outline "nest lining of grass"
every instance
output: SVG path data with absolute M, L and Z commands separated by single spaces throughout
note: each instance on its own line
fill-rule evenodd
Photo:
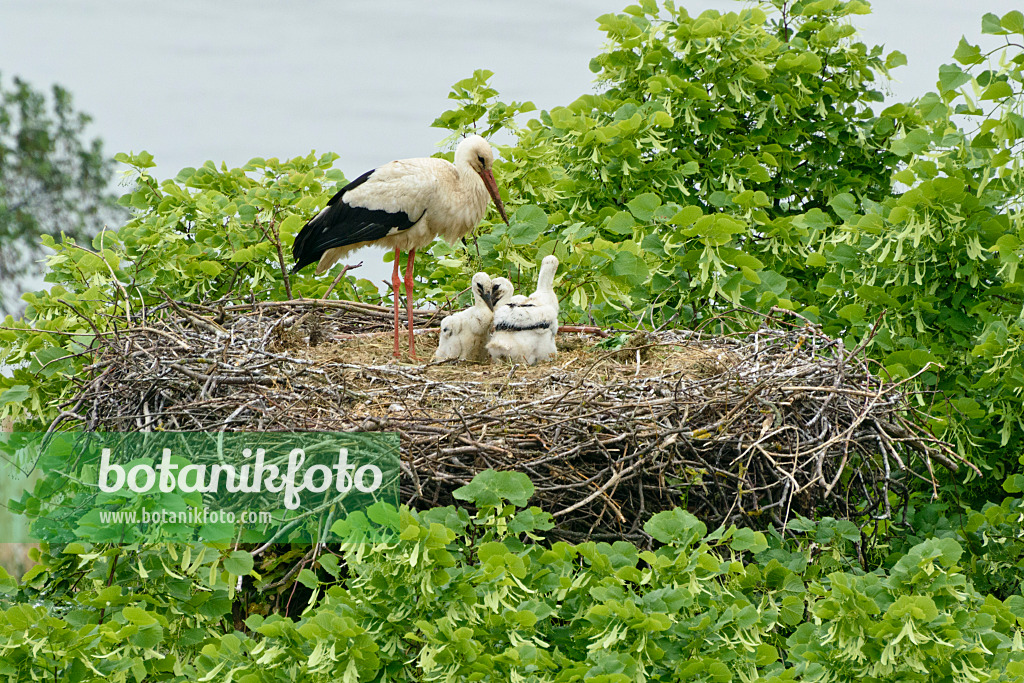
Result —
M 171 301 L 127 322 L 117 334 L 106 336 L 75 398 L 54 424 L 94 430 L 255 431 L 398 431 L 402 439 L 402 502 L 421 507 L 453 503 L 452 491 L 486 468 L 518 470 L 529 475 L 537 490 L 533 502 L 554 515 L 559 537 L 648 541 L 641 527 L 652 513 L 682 505 L 713 527 L 721 523 L 782 527 L 795 514 L 848 518 L 864 514 L 882 518 L 900 514 L 913 476 L 933 483 L 936 463 L 955 471 L 962 463 L 953 451 L 922 428 L 902 388 L 873 374 L 864 355 L 823 334 L 819 328 L 792 317 L 766 317 L 758 330 L 724 336 L 680 330 L 635 333 L 621 350 L 600 349 L 594 337 L 561 333 L 556 361 L 532 367 L 430 361 L 443 311 L 416 311 L 418 362 L 392 359 L 391 309 L 356 302 L 299 300 L 213 308 Z

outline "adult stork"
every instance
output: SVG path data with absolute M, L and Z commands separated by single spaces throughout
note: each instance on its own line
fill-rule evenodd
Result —
M 410 356 L 416 360 L 413 324 L 413 267 L 415 250 L 426 246 L 438 235 L 453 245 L 478 224 L 487 210 L 489 194 L 504 222 L 508 222 L 492 171 L 493 157 L 490 145 L 479 135 L 471 135 L 462 140 L 456 148 L 454 164 L 439 158 L 417 158 L 393 161 L 358 177 L 335 194 L 324 209 L 308 222 L 297 235 L 293 247 L 294 273 L 315 262 L 317 275 L 322 274 L 348 252 L 371 244 L 394 250 L 395 256 L 392 280 L 395 325 L 394 356 L 399 358 L 399 257 L 401 250 L 408 253 L 404 282 L 406 293 Z

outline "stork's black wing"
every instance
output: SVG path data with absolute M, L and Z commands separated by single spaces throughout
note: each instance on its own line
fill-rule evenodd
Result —
M 291 272 L 296 272 L 310 264 L 318 262 L 325 251 L 332 248 L 381 239 L 387 235 L 409 229 L 422 217 L 422 213 L 414 217 L 401 210 L 391 211 L 354 205 L 346 201 L 346 194 L 370 180 L 376 169 L 363 174 L 336 193 L 321 212 L 307 223 L 297 235 L 293 247 L 294 265 Z

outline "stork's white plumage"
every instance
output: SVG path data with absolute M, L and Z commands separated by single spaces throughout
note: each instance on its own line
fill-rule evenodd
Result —
M 496 310 L 501 307 L 508 304 L 514 297 L 514 289 L 511 281 L 504 277 L 499 277 L 491 279 L 491 304 L 492 310 Z M 520 297 L 525 301 L 527 297 Z
M 479 272 L 473 276 L 471 286 L 475 303 L 466 309 L 445 317 L 442 321 L 438 347 L 433 357 L 435 361 L 455 359 L 478 361 L 489 361 L 486 345 L 493 317 L 491 306 L 492 282 L 487 273 Z
M 413 267 L 415 250 L 425 246 L 439 235 L 452 245 L 475 227 L 484 216 L 490 195 L 504 221 L 508 222 L 492 171 L 493 155 L 490 145 L 481 136 L 473 135 L 462 140 L 456 150 L 454 164 L 441 159 L 419 158 L 394 161 L 363 174 L 334 195 L 323 210 L 306 224 L 296 237 L 293 248 L 294 272 L 317 262 L 316 273 L 321 275 L 348 252 L 371 244 L 395 250 L 395 258 L 392 279 L 395 319 L 395 356 L 399 357 L 399 256 L 401 251 L 408 252 L 405 281 L 410 353 L 415 360 L 413 328 Z
M 506 359 L 514 362 L 524 362 L 530 364 L 553 359 L 557 353 L 555 338 L 558 327 L 559 303 L 552 287 L 559 260 L 553 256 L 547 256 L 542 261 L 536 290 L 530 297 L 512 296 L 507 305 L 495 308 L 490 340 L 487 345 L 488 353 L 496 360 Z

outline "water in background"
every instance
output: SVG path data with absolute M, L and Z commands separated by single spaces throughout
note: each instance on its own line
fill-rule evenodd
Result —
M 238 167 L 254 156 L 291 158 L 315 150 L 340 154 L 338 165 L 349 177 L 396 158 L 431 155 L 445 132 L 428 126 L 449 104 L 450 85 L 482 67 L 496 72 L 492 82 L 506 100 L 533 100 L 541 109 L 568 103 L 594 87 L 588 65 L 605 41 L 594 19 L 603 13 L 620 11 L 630 0 L 447 0 L 438 3 L 419 0 L 306 0 L 286 4 L 245 0 L 181 0 L 169 4 L 128 0 L 4 0 L 0 7 L 0 75 L 18 75 L 43 88 L 56 81 L 72 91 L 78 108 L 94 116 L 93 133 L 103 138 L 108 153 L 147 150 L 156 156 L 158 176 L 173 177 L 179 169 L 211 160 Z M 877 1 L 872 15 L 853 18 L 867 42 L 907 52 L 911 64 L 896 71 L 895 94 L 905 99 L 932 89 L 939 64 L 949 61 L 961 33 L 975 41 L 983 12 L 1006 13 L 1020 0 L 987 0 L 969 4 L 954 0 Z M 365 263 L 359 274 L 378 282 L 391 274 L 380 253 L 366 250 L 349 257 Z M 708 8 L 733 12 L 751 4 L 732 0 L 678 0 L 694 16 Z
M 140 3 L 135 0 L 72 1 L 5 0 L 0 11 L 0 73 L 28 78 L 39 87 L 56 81 L 70 89 L 79 108 L 94 115 L 94 128 L 109 152 L 146 150 L 155 155 L 158 176 L 173 177 L 180 168 L 211 160 L 237 166 L 256 156 L 288 158 L 314 150 L 340 154 L 338 165 L 349 178 L 392 159 L 433 154 L 446 133 L 429 125 L 449 105 L 449 86 L 481 67 L 496 72 L 492 81 L 506 99 L 534 100 L 541 108 L 565 104 L 593 87 L 588 62 L 604 41 L 593 19 L 601 13 L 621 9 L 622 0 L 597 0 L 496 2 L 396 0 L 361 1 L 313 0 L 296 3 L 255 3 L 248 0 L 188 0 L 172 3 Z M 379 251 L 355 253 L 353 262 L 364 261 L 360 275 L 378 282 L 391 274 Z

